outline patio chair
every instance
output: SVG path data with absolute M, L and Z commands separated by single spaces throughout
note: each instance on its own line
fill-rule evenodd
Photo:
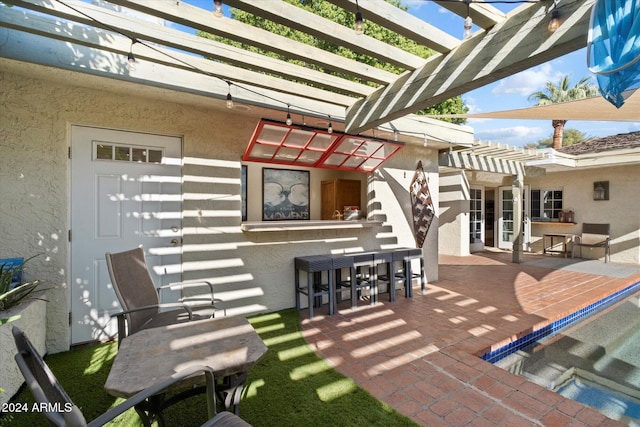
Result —
M 142 247 L 118 253 L 105 253 L 110 278 L 123 311 L 112 315 L 118 318 L 118 337 L 120 341 L 126 336 L 143 329 L 196 320 L 215 317 L 215 304 L 213 285 L 206 281 L 172 284 L 156 288 L 145 261 L 144 251 Z M 204 284 L 209 287 L 210 295 L 206 299 L 206 303 L 199 303 L 183 298 L 179 303 L 160 303 L 160 293 L 164 288 L 181 289 L 192 287 L 202 287 Z M 174 308 L 168 311 L 160 311 L 165 308 Z
M 604 262 L 606 263 L 610 258 L 610 224 L 605 224 L 583 223 L 581 235 L 573 237 L 572 258 L 574 258 L 575 250 L 577 247 L 580 251 L 580 257 L 582 257 L 582 247 L 593 248 L 604 248 L 605 253 Z
M 208 415 L 210 419 L 202 426 L 251 426 L 236 415 L 226 411 L 216 413 L 216 404 L 215 383 L 213 371 L 209 368 L 204 366 L 195 366 L 178 372 L 165 381 L 160 382 L 129 398 L 88 423 L 80 410 L 73 402 L 62 387 L 46 363 L 28 338 L 19 328 L 14 326 L 12 330 L 17 349 L 15 360 L 39 408 L 47 408 L 42 412 L 52 426 L 101 426 L 131 408 L 143 402 L 148 398 L 164 391 L 174 384 L 181 381 L 190 376 L 204 372 L 206 378 Z

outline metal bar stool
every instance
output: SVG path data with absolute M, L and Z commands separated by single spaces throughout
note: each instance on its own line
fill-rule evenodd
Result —
M 424 259 L 422 249 L 418 248 L 407 249 L 407 253 L 403 260 L 405 275 L 405 292 L 407 297 L 413 297 L 412 288 L 412 280 L 419 277 L 421 281 L 421 293 L 424 294 L 426 286 L 426 281 L 424 271 Z M 415 259 L 419 259 L 420 263 L 420 273 L 412 273 L 412 261 Z
M 353 262 L 349 266 L 350 272 L 349 279 L 345 280 L 337 280 L 336 288 L 349 288 L 351 292 L 351 308 L 357 307 L 357 301 L 363 289 L 368 288 L 370 293 L 370 304 L 373 305 L 377 302 L 377 286 L 374 257 L 374 252 L 362 252 L 349 255 Z
M 329 315 L 333 315 L 335 306 L 334 299 L 335 289 L 333 267 L 333 258 L 323 255 L 316 255 L 312 256 L 296 257 L 294 261 L 295 269 L 296 309 L 301 310 L 300 294 L 307 295 L 308 299 L 309 318 L 313 319 L 313 307 L 322 305 L 322 299 L 324 295 L 328 295 L 329 311 Z M 307 281 L 305 286 L 300 283 L 300 270 L 307 272 Z M 322 271 L 326 271 L 328 276 L 326 284 L 322 283 Z
M 353 256 L 339 254 L 332 256 L 333 263 L 333 267 L 335 274 L 335 291 L 336 297 L 334 299 L 336 306 L 342 301 L 342 294 L 346 292 L 353 294 L 351 279 L 353 275 L 351 271 L 354 264 Z M 342 280 L 342 269 L 346 268 L 350 270 L 350 271 L 348 280 Z
M 391 261 L 387 265 L 387 269 L 386 274 L 380 276 L 380 280 L 387 282 L 390 288 L 393 287 L 393 301 L 395 301 L 396 282 L 402 282 L 405 289 L 405 295 L 407 298 L 410 294 L 407 293 L 406 286 L 406 282 L 403 270 L 404 266 L 404 261 L 408 253 L 408 249 L 393 249 L 388 251 L 391 256 Z M 403 268 L 398 269 L 398 263 L 402 263 Z
M 396 290 L 395 284 L 396 280 L 389 280 L 390 277 L 394 277 L 394 273 L 392 273 L 393 263 L 393 252 L 389 251 L 376 251 L 374 254 L 374 261 L 376 273 L 379 273 L 380 266 L 384 267 L 384 274 L 377 274 L 378 293 L 381 293 L 379 285 L 381 281 L 387 283 L 387 291 L 389 294 L 389 302 L 395 302 L 396 298 L 395 294 Z

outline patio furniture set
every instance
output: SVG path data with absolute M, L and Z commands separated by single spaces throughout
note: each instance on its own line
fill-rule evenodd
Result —
M 380 282 L 386 283 L 390 302 L 396 301 L 396 282 L 403 283 L 406 298 L 413 297 L 412 286 L 412 280 L 419 277 L 421 281 L 421 289 L 423 293 L 426 285 L 424 270 L 424 261 L 422 250 L 418 248 L 399 248 L 397 249 L 381 250 L 344 254 L 331 254 L 296 257 L 294 261 L 296 307 L 299 311 L 302 307 L 302 295 L 306 296 L 309 318 L 313 318 L 314 308 L 322 305 L 326 297 L 329 315 L 333 315 L 342 299 L 343 293 L 350 293 L 351 308 L 356 308 L 359 300 L 364 296 L 364 290 L 368 291 L 370 304 L 374 304 L 378 301 L 380 292 Z M 412 272 L 412 260 L 420 260 L 420 274 Z M 301 280 L 301 272 L 306 272 L 306 281 Z M 348 276 L 343 276 L 344 270 L 348 270 Z
M 580 235 L 567 234 L 563 233 L 547 233 L 543 234 L 543 253 L 557 253 L 561 254 L 566 258 L 570 252 L 573 259 L 577 250 L 579 250 L 579 257 L 582 257 L 582 248 L 604 248 L 604 263 L 610 261 L 610 224 L 606 224 L 584 223 Z M 549 245 L 546 244 L 548 239 Z
M 117 313 L 119 334 L 118 351 L 105 384 L 105 390 L 111 395 L 127 399 L 89 423 L 62 388 L 40 355 L 23 332 L 14 326 L 13 333 L 18 351 L 15 360 L 37 402 L 49 408 L 44 414 L 51 425 L 102 425 L 133 407 L 146 427 L 155 421 L 164 426 L 162 411 L 172 404 L 199 393 L 207 393 L 208 420 L 202 426 L 250 426 L 238 416 L 240 399 L 248 371 L 266 354 L 267 347 L 246 318 L 240 317 L 214 318 L 215 310 L 212 285 L 210 298 L 205 304 L 195 305 L 186 303 L 160 304 L 158 293 L 149 274 L 142 247 L 115 254 L 106 253 L 108 269 L 114 288 L 124 311 Z M 217 398 L 223 402 L 225 411 L 217 412 Z M 159 311 L 165 307 L 174 308 L 168 311 Z M 186 283 L 187 287 L 196 283 Z

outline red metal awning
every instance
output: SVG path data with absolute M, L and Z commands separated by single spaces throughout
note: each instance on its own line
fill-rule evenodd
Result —
M 401 148 L 403 144 L 398 142 L 336 132 L 329 133 L 327 130 L 297 125 L 290 125 L 280 122 L 262 119 L 257 126 L 242 159 L 249 161 L 308 167 L 326 168 L 349 171 L 372 172 Z

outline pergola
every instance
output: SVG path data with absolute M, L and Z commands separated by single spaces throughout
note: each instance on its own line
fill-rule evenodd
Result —
M 506 15 L 489 3 L 458 1 L 434 1 L 464 19 L 469 12 L 476 32 L 468 39 L 458 39 L 382 0 L 337 0 L 326 0 L 354 14 L 358 6 L 366 22 L 374 22 L 433 50 L 434 54 L 425 59 L 313 14 L 281 0 L 225 0 L 225 4 L 374 58 L 377 62 L 394 64 L 403 70 L 395 74 L 286 38 L 191 5 L 183 0 L 124 0 L 98 1 L 96 5 L 76 0 L 5 0 L 0 8 L 0 24 L 3 34 L 2 57 L 26 63 L 37 64 L 199 95 L 224 103 L 230 93 L 234 102 L 277 111 L 283 121 L 287 112 L 323 118 L 351 134 L 360 133 L 586 46 L 588 22 L 594 0 L 545 0 L 523 3 Z M 193 30 L 200 30 L 317 66 L 331 74 L 196 36 Z M 554 7 L 561 13 L 562 25 L 553 33 L 546 29 Z M 139 64 L 134 72 L 127 68 L 127 55 L 133 51 Z M 123 6 L 135 12 L 120 13 Z M 187 27 L 193 31 L 180 31 L 179 26 Z

